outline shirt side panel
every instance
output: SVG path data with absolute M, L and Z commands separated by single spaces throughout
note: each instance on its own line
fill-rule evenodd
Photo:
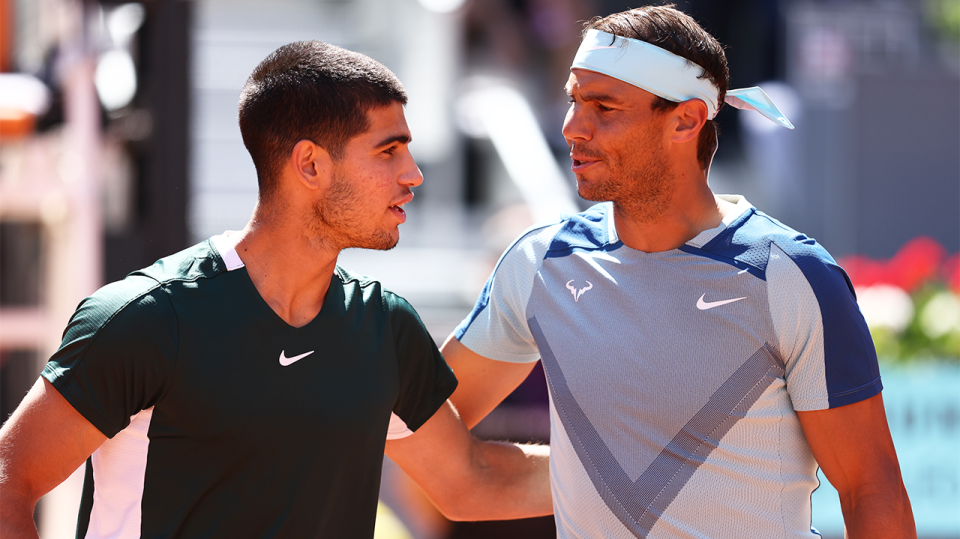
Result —
M 97 495 L 93 500 L 88 527 L 85 535 L 86 539 L 98 539 L 104 537 L 140 538 L 142 521 L 142 501 L 144 490 L 144 483 L 150 440 L 148 434 L 153 409 L 149 408 L 135 415 L 128 426 L 113 438 L 108 440 L 93 453 L 91 460 Z
M 786 377 L 794 408 L 798 411 L 815 410 L 829 408 L 829 398 L 826 381 L 824 360 L 823 325 L 819 304 L 813 291 L 800 269 L 778 246 L 772 244 L 767 269 L 768 295 L 772 320 L 778 335 L 779 346 L 786 363 Z
M 78 537 L 139 537 L 142 523 L 142 502 L 150 442 L 149 433 L 153 408 L 168 391 L 176 370 L 180 341 L 177 318 L 165 286 L 172 280 L 198 277 L 216 269 L 196 264 L 206 251 L 203 243 L 157 262 L 153 267 L 131 273 L 125 280 L 109 284 L 81 302 L 65 331 L 61 346 L 45 367 L 43 375 L 82 415 L 109 438 L 89 459 L 78 523 Z

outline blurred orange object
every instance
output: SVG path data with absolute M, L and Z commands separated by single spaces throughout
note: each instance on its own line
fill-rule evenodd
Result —
M 0 107 L 0 143 L 6 140 L 17 138 L 21 138 L 33 132 L 36 121 L 36 116 L 28 112 L 18 109 L 6 107 Z

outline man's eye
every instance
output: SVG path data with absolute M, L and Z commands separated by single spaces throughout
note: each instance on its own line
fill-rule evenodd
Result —
M 598 103 L 597 106 L 597 107 L 600 111 L 605 112 L 613 110 L 613 109 L 602 104 Z

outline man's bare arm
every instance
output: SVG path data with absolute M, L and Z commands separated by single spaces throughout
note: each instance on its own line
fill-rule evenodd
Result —
M 493 360 L 475 353 L 459 342 L 454 335 L 450 335 L 441 348 L 443 356 L 458 378 L 459 385 L 450 399 L 459 413 L 461 418 L 468 428 L 472 428 L 479 422 L 525 380 L 535 366 L 535 362 L 527 363 L 513 363 Z
M 107 438 L 72 407 L 45 379 L 40 378 L 0 430 L 0 486 L 3 502 L 0 506 L 0 536 L 11 539 L 34 538 L 38 536 L 33 519 L 34 508 L 39 498 L 61 483 L 85 461 Z
M 910 503 L 902 481 L 899 465 L 885 415 L 882 398 L 879 394 L 867 400 L 829 410 L 798 412 L 802 428 L 815 457 L 827 478 L 839 493 L 846 529 L 848 539 L 873 538 L 901 539 L 916 538 L 916 529 Z
M 447 401 L 430 419 L 413 434 L 405 438 L 387 441 L 385 451 L 422 489 L 444 515 L 451 520 L 503 520 L 547 515 L 552 513 L 552 500 L 549 482 L 549 450 L 547 446 L 525 445 L 496 442 L 482 442 L 474 438 L 459 419 L 453 406 Z

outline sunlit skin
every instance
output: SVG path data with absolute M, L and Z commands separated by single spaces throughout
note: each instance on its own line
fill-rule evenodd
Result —
M 325 238 L 341 249 L 354 247 L 383 250 L 393 248 L 399 240 L 399 225 L 405 222 L 407 216 L 402 206 L 413 199 L 411 188 L 422 184 L 423 177 L 409 150 L 411 135 L 400 103 L 369 111 L 370 128 L 364 133 L 351 139 L 346 145 L 342 157 L 333 163 L 332 178 L 324 194 L 313 207 L 313 227 L 316 234 Z
M 565 87 L 571 103 L 563 127 L 563 134 L 570 148 L 571 170 L 576 174 L 579 196 L 592 201 L 613 201 L 615 222 L 621 241 L 634 249 L 651 252 L 676 248 L 706 229 L 718 226 L 722 217 L 721 209 L 726 203 L 714 197 L 696 160 L 697 137 L 706 120 L 706 106 L 701 100 L 691 99 L 668 111 L 653 111 L 654 95 L 640 88 L 596 72 L 574 68 Z
M 368 111 L 369 129 L 346 142 L 339 160 L 309 139 L 298 141 L 280 172 L 278 195 L 258 204 L 253 217 L 237 238 L 239 242 L 236 249 L 259 293 L 276 313 L 293 327 L 301 327 L 310 322 L 321 309 L 340 251 L 347 248 L 389 249 L 398 243 L 400 226 L 407 218 L 403 206 L 413 198 L 412 188 L 421 184 L 423 178 L 409 150 L 411 135 L 404 116 L 402 104 L 398 103 Z
M 660 214 L 671 197 L 669 173 L 664 154 L 664 137 L 657 135 L 663 131 L 664 116 L 652 110 L 653 94 L 599 73 L 576 69 L 571 73 L 566 88 L 570 103 L 563 127 L 563 133 L 570 148 L 571 170 L 576 174 L 578 191 L 581 197 L 593 201 L 613 201 L 620 211 L 627 213 L 637 220 L 648 221 Z

